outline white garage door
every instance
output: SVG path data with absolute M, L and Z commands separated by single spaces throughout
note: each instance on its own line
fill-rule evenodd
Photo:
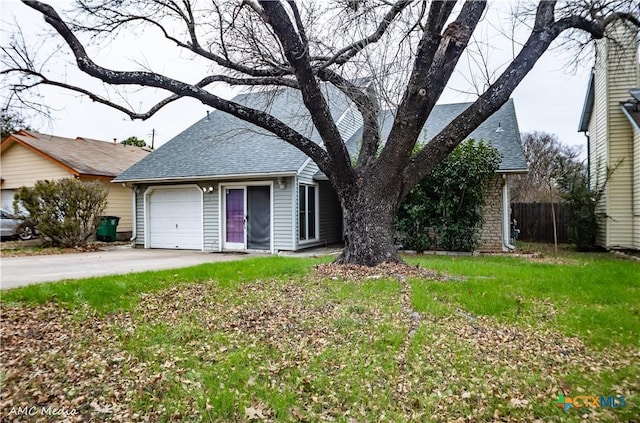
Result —
M 196 187 L 185 188 L 156 189 L 150 193 L 148 200 L 149 248 L 178 249 L 202 249 L 203 244 L 202 215 L 202 192 Z

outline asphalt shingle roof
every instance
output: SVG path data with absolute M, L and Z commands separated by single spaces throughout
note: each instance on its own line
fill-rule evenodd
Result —
M 149 150 L 138 147 L 125 145 L 79 137 L 75 139 L 62 137 L 23 130 L 16 134 L 13 134 L 2 143 L 7 142 L 14 137 L 18 142 L 26 145 L 70 168 L 80 175 L 105 176 L 114 177 L 141 159 L 149 155 Z
M 267 131 L 221 111 L 215 111 L 206 116 L 118 176 L 114 181 L 135 181 L 168 180 L 248 175 L 296 173 L 308 158 L 305 154 Z M 491 143 L 498 149 L 503 158 L 499 171 L 523 171 L 527 169 L 520 143 L 520 136 L 513 101 L 511 100 L 476 129 L 469 137 Z M 298 91 L 286 88 L 264 93 L 239 94 L 233 101 L 266 111 L 319 144 L 320 140 Z M 472 103 L 436 105 L 425 126 L 426 140 L 431 138 Z M 333 87 L 324 85 L 331 108 L 332 116 L 336 122 L 348 109 L 349 103 L 345 96 Z M 358 147 L 362 134 L 361 128 L 346 142 L 352 156 Z M 383 140 L 389 132 L 391 119 L 386 119 L 382 126 Z M 496 132 L 500 123 L 501 131 Z
M 522 148 L 519 128 L 513 100 L 511 99 L 472 132 L 466 139 L 482 140 L 494 146 L 502 156 L 502 159 L 498 171 L 527 171 L 527 166 Z M 473 103 L 443 104 L 435 107 L 425 126 L 428 140 L 434 137 L 450 122 Z
M 213 111 L 203 118 L 117 177 L 115 181 L 127 181 L 216 177 L 222 176 L 281 173 L 296 173 L 307 159 L 306 155 L 294 147 L 267 131 L 252 124 L 221 111 Z M 298 91 L 287 88 L 269 92 L 242 94 L 235 97 L 233 101 L 266 111 L 317 143 L 322 142 L 313 126 L 311 119 Z M 325 86 L 326 92 L 334 120 L 338 120 L 349 106 L 345 97 L 334 88 Z
M 495 147 L 502 157 L 498 171 L 507 172 L 527 171 L 527 166 L 522 149 L 519 129 L 513 100 L 510 100 L 472 132 L 466 139 L 480 140 Z M 426 122 L 422 133 L 419 138 L 419 142 L 428 142 L 434 137 L 457 116 L 473 103 L 455 103 L 435 106 Z M 386 140 L 390 131 L 393 120 L 392 112 L 387 110 L 381 114 L 381 138 Z M 362 136 L 362 128 L 346 142 L 351 156 L 359 147 Z

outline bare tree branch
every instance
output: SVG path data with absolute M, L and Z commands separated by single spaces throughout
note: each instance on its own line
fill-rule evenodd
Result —
M 315 126 L 324 142 L 329 156 L 333 164 L 345 180 L 341 181 L 332 181 L 335 185 L 341 186 L 345 181 L 348 185 L 355 176 L 349 158 L 348 152 L 336 125 L 331 116 L 329 106 L 320 89 L 309 61 L 309 53 L 298 34 L 294 30 L 288 16 L 280 3 L 273 1 L 268 0 L 260 2 L 268 22 L 275 32 L 284 48 L 288 60 L 294 69 L 302 94 L 303 101 L 310 113 Z
M 37 60 L 37 55 L 18 38 L 2 48 L 3 78 L 10 81 L 7 97 L 27 101 L 27 93 L 44 84 L 75 92 L 122 112 L 134 119 L 145 119 L 179 98 L 187 96 L 266 130 L 310 156 L 328 177 L 343 207 L 348 247 L 339 260 L 369 264 L 400 260 L 393 245 L 393 217 L 406 194 L 480 124 L 500 108 L 538 60 L 563 33 L 583 41 L 609 36 L 608 28 L 619 20 L 639 28 L 638 7 L 632 0 L 541 0 L 534 9 L 521 8 L 510 34 L 516 34 L 515 24 L 527 30 L 527 39 L 513 55 L 511 61 L 492 71 L 479 45 L 480 60 L 470 44 L 478 39 L 477 28 L 483 28 L 487 2 L 478 0 L 455 1 L 367 0 L 211 0 L 210 4 L 186 0 L 79 0 L 75 25 L 69 26 L 52 7 L 35 0 L 22 0 L 40 13 L 70 50 L 80 71 L 118 89 L 117 96 L 101 95 L 78 82 L 52 76 Z M 193 84 L 152 71 L 152 62 L 138 60 L 137 70 L 121 71 L 98 65 L 86 50 L 91 41 L 104 41 L 127 30 L 158 30 L 161 41 L 169 40 L 176 50 L 206 64 Z M 264 105 L 252 107 L 221 98 L 212 89 L 220 83 L 236 87 L 286 87 L 300 94 L 304 107 L 299 113 L 309 116 L 323 143 L 319 145 L 270 114 Z M 483 86 L 477 88 L 478 99 L 414 155 L 415 147 L 426 121 L 467 51 L 469 65 L 480 69 Z M 324 84 L 334 85 L 357 109 L 364 121 L 363 138 L 356 163 L 352 162 L 332 111 Z M 154 87 L 170 93 L 145 112 L 132 108 L 126 94 L 134 87 Z M 390 109 L 394 120 L 381 131 L 380 106 Z
M 204 90 L 198 86 L 181 82 L 161 75 L 147 72 L 128 72 L 108 70 L 97 65 L 88 56 L 84 48 L 68 27 L 61 19 L 55 10 L 48 5 L 32 0 L 24 0 L 26 4 L 39 11 L 45 16 L 45 20 L 63 37 L 73 52 L 80 70 L 105 82 L 118 85 L 129 84 L 148 86 L 164 89 L 171 92 L 180 97 L 191 97 L 211 106 L 270 131 L 301 150 L 314 159 L 323 170 L 331 168 L 331 163 L 326 151 L 279 120 L 267 113 L 225 100 Z
M 433 44 L 426 32 L 423 36 L 410 79 L 402 102 L 398 108 L 395 120 L 384 149 L 381 155 L 381 160 L 386 167 L 390 163 L 399 163 L 406 164 L 410 157 L 418 137 L 430 113 L 445 87 L 454 70 L 457 63 L 468 43 L 470 38 L 478 23 L 486 6 L 486 2 L 469 0 L 465 3 L 457 19 L 449 24 L 440 38 L 437 48 L 433 51 Z M 440 17 L 438 25 L 444 21 Z
M 291 75 L 291 70 L 281 63 L 262 68 L 245 65 L 230 59 L 229 54 L 219 55 L 203 47 L 195 29 L 197 25 L 193 16 L 190 2 L 184 1 L 186 11 L 182 11 L 178 5 L 173 2 L 166 2 L 158 0 L 151 0 L 157 2 L 173 11 L 187 30 L 189 41 L 184 41 L 175 36 L 171 35 L 166 26 L 152 16 L 140 14 L 125 14 L 106 6 L 103 1 L 93 7 L 85 1 L 80 3 L 84 10 L 104 18 L 106 21 L 101 28 L 91 27 L 81 23 L 75 23 L 74 28 L 92 32 L 96 31 L 110 33 L 128 25 L 139 23 L 151 25 L 161 31 L 166 39 L 172 42 L 177 46 L 190 51 L 201 57 L 210 60 L 223 68 L 254 77 L 267 77 Z M 221 20 L 222 14 L 218 13 Z M 222 24 L 219 28 L 222 32 Z
M 330 58 L 323 63 L 320 67 L 325 68 L 335 63 L 340 64 L 344 64 L 366 47 L 371 44 L 378 42 L 387 30 L 393 21 L 405 8 L 411 4 L 412 0 L 400 0 L 393 4 L 391 8 L 384 17 L 374 32 L 369 36 L 341 49 Z
M 577 28 L 590 32 L 594 38 L 603 37 L 606 27 L 617 19 L 607 19 L 591 21 L 585 18 L 576 16 L 568 17 L 555 21 L 554 12 L 557 1 L 541 1 L 538 6 L 533 31 L 521 51 L 496 81 L 473 104 L 457 117 L 438 134 L 414 157 L 406 168 L 404 175 L 405 179 L 405 186 L 411 186 L 419 181 L 433 169 L 432 163 L 437 163 L 445 157 L 467 136 L 482 122 L 504 105 L 513 91 L 560 33 L 570 28 Z M 632 22 L 624 13 L 619 13 L 618 19 L 626 19 Z
M 369 94 L 360 87 L 349 81 L 331 70 L 324 69 L 318 71 L 318 76 L 323 80 L 331 83 L 337 87 L 354 102 L 363 119 L 363 141 L 358 156 L 357 168 L 365 168 L 371 160 L 374 158 L 380 144 L 380 130 L 378 120 L 379 108 L 374 102 Z

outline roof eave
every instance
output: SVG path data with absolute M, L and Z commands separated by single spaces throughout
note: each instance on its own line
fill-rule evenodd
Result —
M 530 171 L 526 168 L 520 168 L 516 169 L 499 169 L 495 172 L 498 174 L 525 174 L 529 172 Z
M 588 85 L 587 93 L 586 94 L 582 112 L 578 129 L 578 132 L 584 132 L 588 131 L 589 123 L 591 116 L 594 104 L 595 98 L 595 80 L 594 82 L 595 69 L 592 69 L 589 80 Z
M 95 178 L 108 179 L 110 180 L 116 177 L 117 175 L 96 174 L 90 173 L 79 173 L 78 176 L 80 178 Z
M 630 113 L 628 109 L 623 105 L 625 104 L 621 104 L 621 108 L 623 111 L 623 112 L 631 124 L 636 130 L 640 131 L 640 126 L 636 120 Z
M 170 183 L 190 181 L 208 181 L 217 180 L 266 178 L 281 177 L 296 176 L 296 171 L 286 171 L 284 172 L 274 172 L 260 173 L 240 174 L 218 175 L 190 176 L 178 177 L 139 178 L 122 178 L 117 177 L 111 181 L 114 183 L 131 183 L 135 184 L 148 183 Z

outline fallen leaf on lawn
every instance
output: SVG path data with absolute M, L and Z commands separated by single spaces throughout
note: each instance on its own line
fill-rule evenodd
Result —
M 245 417 L 250 420 L 258 419 L 262 420 L 266 418 L 263 413 L 265 406 L 261 404 L 258 404 L 258 405 L 245 408 Z
M 529 401 L 525 399 L 512 398 L 509 402 L 510 405 L 514 407 L 521 407 L 525 406 L 529 404 Z
M 112 413 L 113 407 L 106 405 L 108 406 L 101 406 L 96 402 L 94 401 L 90 403 L 90 405 L 96 412 L 101 413 L 108 414 Z

